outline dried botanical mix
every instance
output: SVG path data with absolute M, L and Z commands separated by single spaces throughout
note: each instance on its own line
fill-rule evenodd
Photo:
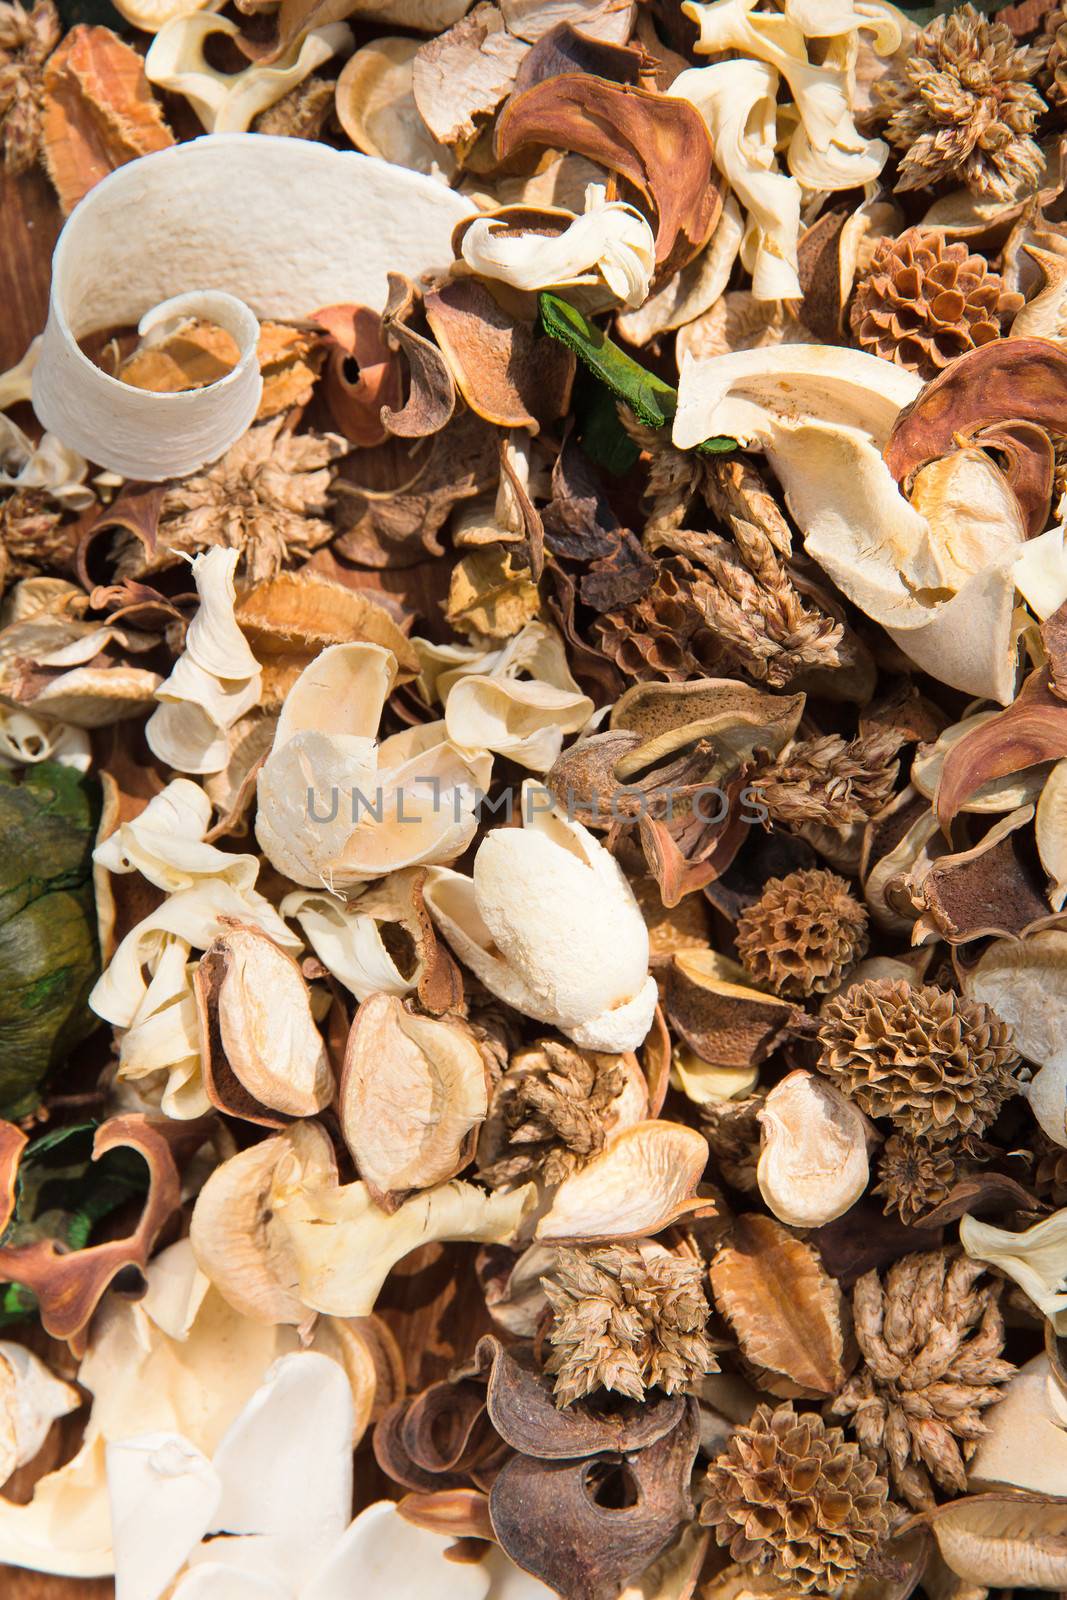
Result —
M 116 9 L 0 0 L 0 975 L 0 1593 L 27 1600 L 333 1600 L 748 1600 L 974 1600 L 993 1591 L 1067 1588 L 1067 9 L 1043 0 L 997 8 L 849 0 L 478 0 L 115 0 Z

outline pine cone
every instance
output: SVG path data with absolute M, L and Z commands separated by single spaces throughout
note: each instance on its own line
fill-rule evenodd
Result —
M 841 1428 L 828 1428 L 816 1413 L 797 1414 L 788 1402 L 774 1409 L 760 1405 L 748 1426 L 738 1428 L 706 1474 L 708 1497 L 701 1510 L 701 1521 L 714 1527 L 719 1544 L 728 1545 L 734 1562 L 753 1564 L 757 1570 L 770 1568 L 774 1576 L 805 1591 L 816 1589 L 832 1594 L 862 1568 L 888 1531 L 888 1485 L 874 1461 L 855 1444 L 846 1442 Z
M 986 19 L 969 3 L 935 19 L 916 36 L 902 65 L 875 83 L 875 97 L 889 118 L 885 135 L 903 154 L 896 189 L 905 191 L 949 180 L 965 184 L 972 192 L 1007 201 L 1025 188 L 1035 188 L 1044 167 L 1042 152 L 1032 136 L 1046 104 L 1028 80 L 1035 75 L 1044 57 L 1038 49 L 1019 47 L 1007 25 Z
M 993 1279 L 980 1289 L 974 1287 L 987 1268 L 982 1263 L 938 1251 L 904 1257 L 889 1268 L 883 1287 L 875 1270 L 858 1280 L 853 1293 L 854 1331 L 865 1361 L 828 1408 L 833 1415 L 848 1417 L 858 1440 L 889 1471 L 894 1487 L 919 1511 L 934 1505 L 933 1483 L 954 1495 L 967 1491 L 965 1464 L 985 1430 L 979 1412 L 1001 1398 L 998 1386 L 1014 1375 L 1014 1365 L 999 1358 L 1005 1334 L 998 1303 L 1003 1283 Z
M 554 1187 L 603 1148 L 607 1123 L 614 1119 L 615 1101 L 627 1083 L 624 1067 L 619 1056 L 584 1051 L 561 1041 L 546 1039 L 529 1049 L 518 1051 L 496 1086 L 486 1128 L 501 1127 L 506 1148 L 487 1161 L 480 1146 L 479 1177 L 491 1186 L 522 1182 L 534 1177 Z
M 897 1214 L 905 1224 L 913 1223 L 946 1199 L 957 1179 L 957 1161 L 955 1152 L 943 1146 L 932 1145 L 923 1140 L 894 1134 L 885 1144 L 878 1166 L 879 1180 L 870 1193 L 885 1196 L 884 1215 Z
M 1058 109 L 1067 106 L 1067 7 L 1057 6 L 1051 10 L 1045 18 L 1041 35 L 1034 42 L 1034 48 L 1042 53 L 1044 61 L 1038 81 L 1042 92 L 1050 106 Z
M 1018 1087 L 1014 1074 L 1020 1060 L 1013 1046 L 1011 1029 L 986 1005 L 928 985 L 913 987 L 905 981 L 883 979 L 857 984 L 829 1003 L 820 1022 L 821 1070 L 871 1117 L 890 1117 L 902 1133 L 936 1144 L 983 1134 Z
M 1067 1207 L 1067 1148 L 1057 1144 L 1040 1129 L 1035 1129 L 1033 1141 L 1033 1153 L 1035 1161 L 1031 1186 L 1037 1197 L 1057 1210 Z
M 963 353 L 1001 337 L 1001 319 L 1020 310 L 1024 297 L 1004 291 L 1001 279 L 980 254 L 970 254 L 964 243 L 946 244 L 943 234 L 911 227 L 896 238 L 884 237 L 876 248 L 867 274 L 860 280 L 850 311 L 852 333 L 861 348 L 916 372 L 928 380 Z
M 739 958 L 754 981 L 790 998 L 828 992 L 838 985 L 846 971 L 863 957 L 868 946 L 866 909 L 853 898 L 846 881 L 827 870 L 815 868 L 795 871 L 784 878 L 769 878 L 759 899 L 742 913 L 737 922 L 736 939 Z
M 693 600 L 688 584 L 672 563 L 663 562 L 653 587 L 642 598 L 621 610 L 601 614 L 593 624 L 602 651 L 626 676 L 642 681 L 661 679 L 680 682 L 694 676 L 703 676 L 716 665 L 721 655 L 708 631 L 704 616 Z
M 541 1281 L 553 1311 L 554 1323 L 548 1337 L 553 1348 L 544 1369 L 556 1376 L 555 1397 L 561 1409 L 600 1387 L 641 1400 L 648 1388 L 659 1387 L 669 1394 L 690 1389 L 707 1373 L 719 1370 L 706 1329 L 710 1308 L 702 1287 L 703 1267 L 701 1260 L 674 1254 L 655 1244 L 584 1249 L 558 1249 L 556 1265 Z

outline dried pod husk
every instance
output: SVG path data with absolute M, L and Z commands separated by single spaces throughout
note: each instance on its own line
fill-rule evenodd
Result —
M 929 801 L 935 801 L 945 765 L 951 752 L 973 733 L 999 716 L 996 711 L 982 711 L 968 716 L 944 729 L 933 743 L 919 745 L 909 774 L 911 785 Z M 1007 812 L 1037 800 L 1048 770 L 1045 765 L 1025 769 L 986 781 L 959 806 L 960 813 L 995 813 Z
M 840 1289 L 824 1268 L 814 1246 L 797 1238 L 778 1222 L 756 1213 L 735 1218 L 708 1271 L 716 1306 L 730 1324 L 744 1357 L 761 1371 L 783 1375 L 802 1393 L 816 1398 L 836 1395 L 846 1377 L 846 1310 Z
M 457 169 L 452 151 L 433 137 L 416 108 L 412 87 L 414 59 L 421 47 L 417 39 L 387 35 L 364 44 L 347 62 L 337 81 L 334 109 L 343 129 L 358 150 L 405 167 L 451 179 Z
M 770 1091 L 758 1116 L 761 1127 L 761 1150 L 757 1170 L 758 1185 L 764 1201 L 779 1220 L 796 1227 L 817 1227 L 842 1215 L 862 1196 L 869 1181 L 868 1142 L 874 1131 L 860 1111 L 838 1091 L 813 1074 L 799 1069 L 791 1073 Z
M 489 1072 L 486 1060 L 469 1026 L 458 1019 L 420 1016 L 396 996 L 374 994 L 359 1007 L 348 1038 L 340 1091 L 339 1111 L 342 1133 L 360 1174 L 379 1203 L 394 1210 L 406 1191 L 429 1188 L 456 1175 L 472 1157 L 478 1130 L 488 1110 Z
M 1042 1068 L 1056 1061 L 1063 1052 L 1063 1042 L 1067 1028 L 1067 930 L 1049 929 L 1032 934 L 1024 940 L 994 940 L 963 976 L 963 993 L 991 1007 L 1002 1020 L 1011 1026 L 1016 1049 L 1030 1062 Z
M 691 1520 L 693 1512 L 688 1485 L 699 1442 L 697 1403 L 690 1398 L 680 1423 L 659 1441 L 619 1461 L 608 1458 L 551 1462 L 516 1454 L 498 1473 L 490 1494 L 490 1516 L 497 1539 L 515 1564 L 573 1600 L 614 1600 L 628 1579 L 637 1577 L 666 1548 L 682 1524 Z M 617 1509 L 607 1497 L 612 1474 L 621 1474 L 624 1505 Z
M 715 1205 L 695 1194 L 708 1160 L 708 1145 L 702 1135 L 681 1123 L 648 1121 L 623 1129 L 610 1138 L 601 1152 L 559 1186 L 546 1213 L 537 1224 L 536 1240 L 555 1243 L 644 1238 L 691 1214 L 714 1215 Z
M 665 1008 L 670 1022 L 698 1057 L 716 1067 L 749 1071 L 766 1059 L 787 1032 L 796 1012 L 792 1004 L 747 985 L 744 971 L 710 950 L 694 950 L 675 953 L 667 972 Z
M 1043 1354 L 1035 1358 L 1008 1381 L 997 1404 L 984 1417 L 984 1431 L 968 1464 L 967 1486 L 973 1492 L 1005 1486 L 1032 1492 L 1056 1495 L 1067 1485 L 1067 1432 L 1052 1403 L 1052 1378 L 1048 1357 Z
M 1067 755 L 1067 704 L 1055 692 L 1046 666 L 1030 674 L 1011 706 L 971 732 L 948 752 L 938 784 L 935 807 L 942 828 L 946 830 L 963 805 L 990 781 L 1017 774 L 1024 769 Z
M 0 1484 L 4 1484 L 14 1471 L 30 1462 L 42 1447 L 54 1420 L 72 1412 L 82 1405 L 82 1398 L 77 1389 L 55 1377 L 42 1360 L 22 1344 L 2 1340 L 0 1344 Z
M 216 1168 L 199 1194 L 191 1217 L 190 1238 L 198 1265 L 233 1309 L 256 1322 L 301 1325 L 309 1321 L 309 1312 L 294 1289 L 298 1273 L 284 1234 L 272 1227 L 272 1211 L 285 1195 L 301 1184 L 321 1185 L 336 1181 L 336 1165 L 331 1141 L 319 1123 L 304 1121 L 231 1157 Z
M 1026 847 L 1031 837 L 1029 826 L 1034 816 L 1034 806 L 1026 805 L 1000 819 L 975 846 L 966 851 L 945 854 L 923 871 L 921 882 L 915 886 L 915 898 L 927 907 L 912 933 L 916 942 L 933 930 L 953 946 L 989 936 L 1018 937 L 1047 918 L 1049 911 L 1042 878 L 1036 867 L 1030 863 Z
M 456 1377 L 430 1384 L 412 1398 L 398 1400 L 384 1412 L 374 1432 L 374 1452 L 379 1465 L 388 1476 L 414 1491 L 446 1491 L 463 1487 L 469 1476 L 479 1475 L 497 1465 L 507 1452 L 489 1421 L 484 1387 L 468 1379 Z
M 865 899 L 875 923 L 886 932 L 907 936 L 920 913 L 920 906 L 915 903 L 911 885 L 921 881 L 932 860 L 947 847 L 928 803 L 909 785 L 897 795 L 865 826 L 860 866 Z
M 1067 1579 L 1067 1544 L 1064 1539 L 1064 1528 L 1067 1524 L 1067 1499 L 1005 1491 L 958 1498 L 924 1515 L 923 1520 L 931 1527 L 942 1558 L 950 1570 L 974 1591 L 986 1592 L 989 1588 L 1062 1589 Z
M 332 1102 L 335 1085 L 325 1045 L 312 1016 L 308 987 L 296 962 L 257 927 L 237 925 L 217 938 L 201 959 L 195 978 L 204 1082 L 210 1098 L 219 1109 L 271 1127 L 282 1126 L 287 1117 L 313 1117 Z

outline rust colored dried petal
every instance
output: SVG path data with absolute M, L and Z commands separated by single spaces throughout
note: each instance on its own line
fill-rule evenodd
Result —
M 414 285 L 400 274 L 390 273 L 388 302 L 381 318 L 382 335 L 390 346 L 402 352 L 408 363 L 410 387 L 408 398 L 402 407 L 383 406 L 380 419 L 388 433 L 405 438 L 418 438 L 437 432 L 449 421 L 455 410 L 456 392 L 452 374 L 444 357 L 436 345 L 406 325 L 415 310 L 417 292 Z
M 568 407 L 575 366 L 575 356 L 553 340 L 538 337 L 532 323 L 519 322 L 506 313 L 483 283 L 472 278 L 453 281 L 426 295 L 425 306 L 428 321 L 450 365 L 454 379 L 469 407 L 484 419 L 499 426 L 528 428 L 535 433 L 557 421 Z
M 967 851 L 939 857 L 922 879 L 920 893 L 927 910 L 925 922 L 931 922 L 951 945 L 963 944 L 991 934 L 1014 938 L 1049 915 L 1045 875 L 1030 861 L 1021 831 L 1032 821 L 1033 807 L 1025 807 L 994 825 L 979 844 Z
M 75 560 L 78 577 L 87 590 L 92 589 L 94 582 L 89 570 L 91 547 L 98 538 L 119 528 L 139 542 L 144 552 L 144 565 L 146 570 L 153 566 L 157 544 L 158 524 L 167 489 L 167 485 L 139 486 L 126 485 L 109 507 L 103 507 L 91 519 L 82 532 Z
M 399 366 L 392 351 L 384 343 L 378 314 L 365 306 L 337 305 L 315 311 L 313 319 L 328 331 L 332 347 L 328 356 L 323 387 L 326 402 L 333 420 L 350 443 L 364 447 L 380 444 L 387 438 L 387 432 L 380 415 L 382 408 L 398 403 L 401 397 L 401 380 Z M 348 375 L 348 368 L 354 362 L 358 372 L 354 379 Z
M 489 1420 L 481 1385 L 468 1381 L 443 1381 L 429 1385 L 413 1398 L 396 1402 L 383 1414 L 375 1429 L 373 1443 L 375 1456 L 382 1471 L 409 1490 L 430 1492 L 468 1487 L 468 1474 L 500 1456 L 502 1446 Z
M 488 1510 L 488 1496 L 481 1491 L 470 1489 L 445 1489 L 425 1493 L 409 1492 L 398 1502 L 397 1509 L 404 1520 L 438 1535 L 454 1539 L 467 1538 L 495 1541 Z
M 150 90 L 140 55 L 105 27 L 79 25 L 73 28 L 49 59 L 45 71 L 42 133 L 44 159 L 64 212 L 68 212 L 102 178 L 128 161 L 176 143 Z
M 662 1439 L 623 1461 L 606 1458 L 552 1463 L 517 1454 L 502 1468 L 490 1493 L 490 1514 L 497 1539 L 515 1564 L 573 1600 L 614 1600 L 628 1579 L 640 1575 L 668 1544 L 680 1525 L 691 1520 L 690 1477 L 700 1439 L 696 1401 L 688 1400 L 681 1422 Z
M 1006 423 L 1029 422 L 1053 435 L 1067 433 L 1067 353 L 1051 340 L 1021 338 L 998 340 L 963 355 L 923 389 L 916 399 L 899 413 L 883 454 L 897 482 L 903 484 L 923 465 L 953 451 L 959 439 L 973 439 L 981 430 Z
M 943 766 L 935 803 L 937 818 L 946 831 L 962 807 L 986 783 L 1043 762 L 1060 759 L 1067 754 L 1067 704 L 1052 692 L 1048 667 L 1032 672 L 1012 705 L 965 736 L 951 748 Z
M 721 980 L 702 951 L 676 953 L 667 973 L 665 1008 L 671 1024 L 699 1057 L 723 1068 L 746 1069 L 763 1061 L 783 1038 L 794 1017 L 794 1008 L 779 998 Z
M 532 143 L 573 151 L 624 175 L 653 210 L 657 222 L 656 260 L 665 271 L 677 271 L 703 247 L 717 223 L 723 202 L 723 186 L 714 164 L 711 138 L 701 115 L 686 101 L 584 74 L 562 73 L 512 97 L 497 120 L 496 149 L 500 161 Z
M 815 1396 L 833 1396 L 846 1378 L 843 1302 L 838 1286 L 824 1269 L 813 1246 L 799 1239 L 784 1225 L 765 1215 L 751 1214 L 736 1217 L 708 1271 L 716 1304 L 731 1326 L 743 1354 L 754 1366 L 785 1375 L 796 1385 Z
M 568 22 L 560 22 L 540 37 L 524 58 L 516 76 L 513 93 L 517 95 L 538 83 L 568 73 L 579 73 L 623 84 L 637 84 L 646 59 L 642 50 L 596 38 L 580 31 Z
M 181 1123 L 134 1114 L 111 1118 L 98 1129 L 94 1139 L 93 1160 L 116 1148 L 134 1149 L 144 1158 L 149 1170 L 149 1189 L 138 1225 L 129 1236 L 73 1251 L 62 1251 L 51 1238 L 19 1246 L 0 1247 L 0 1277 L 23 1285 L 36 1293 L 42 1325 L 54 1338 L 68 1340 L 75 1354 L 84 1354 L 89 1321 L 112 1280 L 128 1266 L 143 1271 L 160 1232 L 181 1205 L 181 1181 L 175 1155 L 183 1149 L 191 1153 L 205 1136 L 203 1123 Z M 10 1123 L 3 1123 L 0 1130 L 0 1235 L 6 1229 L 13 1213 L 18 1162 L 28 1139 Z

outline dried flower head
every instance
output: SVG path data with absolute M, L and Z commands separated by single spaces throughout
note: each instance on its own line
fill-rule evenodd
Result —
M 4 170 L 11 175 L 17 175 L 33 166 L 39 153 L 41 130 L 42 71 L 46 59 L 59 41 L 61 28 L 58 12 L 52 0 L 37 0 L 29 12 L 16 0 L 11 3 L 0 3 L 0 148 Z
M 141 541 L 131 538 L 124 543 L 117 567 L 119 577 L 137 577 L 174 561 L 174 551 L 193 553 L 217 546 L 239 550 L 243 573 L 254 582 L 273 576 L 290 560 L 306 557 L 335 533 L 332 524 L 323 517 L 333 474 L 330 463 L 349 448 L 339 436 L 286 432 L 284 414 L 251 429 L 216 463 L 168 488 L 162 504 L 155 558 L 147 558 Z
M 884 1215 L 897 1214 L 905 1224 L 911 1224 L 938 1205 L 947 1197 L 957 1177 L 957 1158 L 953 1148 L 930 1144 L 925 1140 L 894 1134 L 885 1144 L 878 1163 L 878 1180 L 871 1193 L 885 1197 Z
M 876 83 L 875 94 L 889 117 L 886 132 L 891 144 L 904 153 L 896 188 L 905 191 L 949 180 L 962 183 L 976 193 L 1008 201 L 1020 191 L 1035 186 L 1043 168 L 1042 151 L 1032 136 L 1046 104 L 1030 82 L 1042 58 L 1039 51 L 1018 46 L 1010 29 L 1002 22 L 990 21 L 967 2 L 946 16 L 935 17 L 916 37 L 901 67 Z
M 1034 1160 L 1030 1186 L 1038 1198 L 1056 1210 L 1067 1207 L 1067 1148 L 1053 1142 L 1043 1130 L 1038 1127 L 1033 1134 L 1033 1154 Z
M 766 1099 L 766 1091 L 760 1091 L 742 1099 L 716 1101 L 701 1108 L 701 1130 L 707 1140 L 712 1157 L 712 1171 L 730 1186 L 743 1192 L 753 1194 L 758 1191 L 757 1166 L 760 1154 L 761 1134 L 759 1115 Z
M 784 824 L 813 823 L 838 828 L 869 819 L 891 797 L 898 772 L 897 752 L 902 741 L 898 733 L 887 727 L 849 741 L 837 734 L 795 742 L 773 762 L 756 770 L 749 781 L 754 800 L 764 805 L 773 819 Z
M 606 1130 L 627 1077 L 619 1056 L 586 1051 L 562 1041 L 544 1039 L 532 1048 L 518 1052 L 497 1085 L 490 1110 L 490 1123 L 502 1121 L 507 1150 L 480 1171 L 481 1178 L 492 1186 L 522 1182 L 536 1176 L 549 1185 L 557 1185 L 603 1148 Z
M 816 1413 L 797 1414 L 790 1403 L 772 1409 L 760 1405 L 748 1425 L 733 1432 L 726 1450 L 713 1461 L 706 1475 L 707 1498 L 700 1519 L 714 1527 L 719 1544 L 728 1545 L 732 1560 L 766 1570 L 800 1590 L 833 1593 L 862 1569 L 888 1531 L 888 1485 L 874 1461 L 836 1427 L 828 1428 Z
M 848 969 L 862 958 L 868 946 L 867 911 L 852 895 L 846 880 L 826 870 L 813 867 L 768 880 L 760 896 L 737 920 L 736 941 L 740 959 L 753 980 L 787 997 L 803 997 L 835 989 Z
M 915 371 L 928 380 L 961 354 L 1001 337 L 1003 320 L 1021 309 L 1022 295 L 1005 291 L 1000 275 L 992 271 L 982 255 L 970 252 L 965 243 L 947 243 L 942 233 L 911 227 L 896 238 L 884 237 L 877 246 L 866 274 L 859 280 L 850 313 L 852 334 L 862 349 Z
M 820 1022 L 821 1069 L 871 1117 L 890 1117 L 903 1133 L 938 1144 L 985 1132 L 1018 1087 L 1014 1073 L 1019 1063 L 1010 1028 L 987 1005 L 929 985 L 913 986 L 903 980 L 880 979 L 857 984 L 829 1003 Z
M 1067 104 L 1067 7 L 1057 5 L 1051 9 L 1045 17 L 1041 33 L 1034 41 L 1034 48 L 1042 53 L 1044 58 L 1039 80 L 1041 91 L 1051 107 L 1059 109 Z
M 640 1400 L 648 1389 L 659 1387 L 669 1393 L 688 1390 L 706 1374 L 719 1369 L 706 1328 L 710 1308 L 702 1286 L 703 1268 L 700 1260 L 672 1253 L 655 1244 L 583 1249 L 560 1248 L 554 1269 L 541 1280 L 555 1319 L 548 1336 L 553 1349 L 546 1362 L 546 1371 L 556 1376 L 555 1397 L 561 1408 L 602 1387 Z
M 628 606 L 602 614 L 593 624 L 602 651 L 625 675 L 641 681 L 654 680 L 680 681 L 703 674 L 722 653 L 690 591 L 686 567 L 681 563 L 661 562 L 656 579 L 647 593 Z
M 64 566 L 73 558 L 79 534 L 79 524 L 72 520 L 64 522 L 61 513 L 50 508 L 49 497 L 44 490 L 19 490 L 10 494 L 0 505 L 0 568 L 9 580 Z
M 979 1413 L 1001 1397 L 998 1386 L 1014 1375 L 1014 1365 L 1000 1357 L 1005 1335 L 998 1302 L 1004 1284 L 997 1279 L 975 1287 L 986 1271 L 984 1263 L 938 1251 L 907 1256 L 891 1265 L 882 1284 L 875 1270 L 858 1280 L 853 1295 L 855 1334 L 865 1361 L 830 1406 L 832 1414 L 849 1418 L 857 1438 L 889 1471 L 894 1487 L 918 1510 L 934 1504 L 933 1484 L 953 1494 L 967 1491 L 965 1464 L 985 1430 Z

